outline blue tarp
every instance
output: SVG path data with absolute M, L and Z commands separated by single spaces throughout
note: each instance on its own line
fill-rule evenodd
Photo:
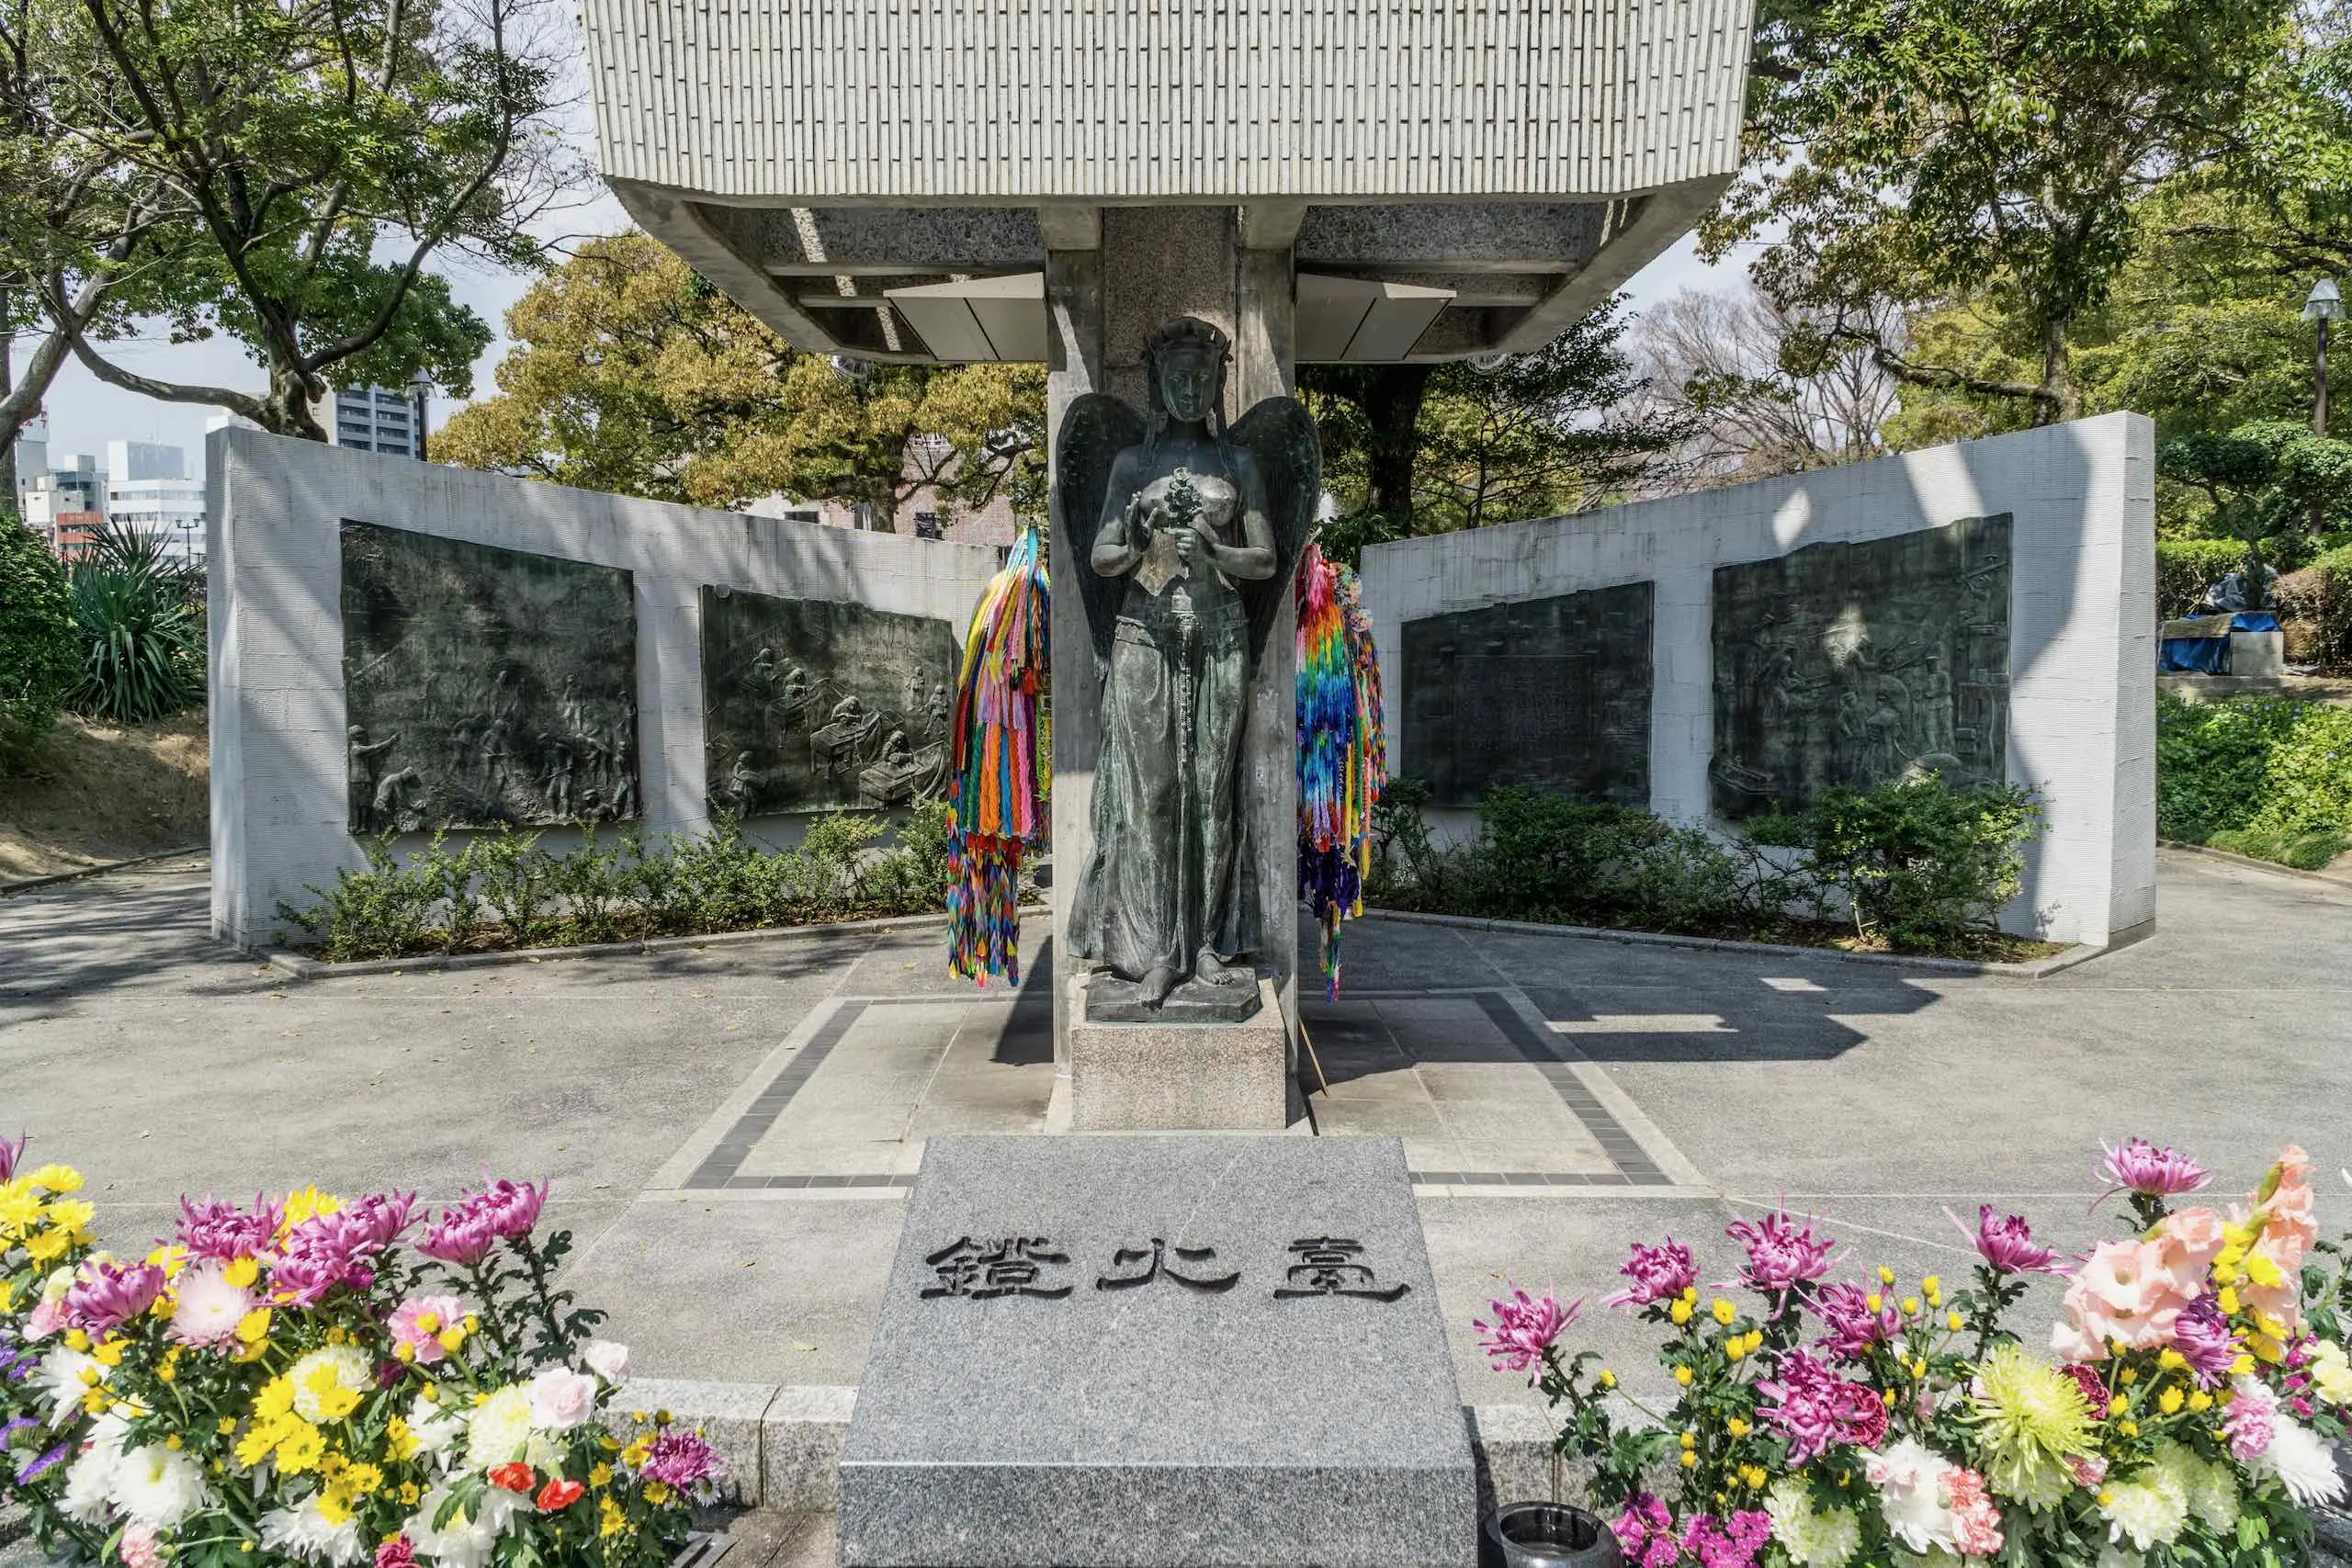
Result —
M 2159 670 L 2167 672 L 2228 673 L 2229 666 L 2230 632 L 2274 632 L 2280 629 L 2276 615 L 2269 612 L 2239 611 L 2230 615 L 2225 628 L 2219 615 L 2210 618 L 2211 634 L 2199 637 L 2167 637 L 2160 639 Z

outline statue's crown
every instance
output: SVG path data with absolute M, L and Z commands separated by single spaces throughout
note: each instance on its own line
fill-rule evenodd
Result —
M 1230 357 L 1230 340 L 1224 332 L 1210 322 L 1188 315 L 1170 320 L 1155 331 L 1147 341 L 1146 354 L 1155 361 L 1180 348 L 1188 348 L 1207 353 L 1221 362 Z

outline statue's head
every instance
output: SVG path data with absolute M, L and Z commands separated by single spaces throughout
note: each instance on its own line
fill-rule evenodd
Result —
M 1148 342 L 1146 354 L 1154 405 L 1174 418 L 1188 422 L 1208 421 L 1220 407 L 1231 344 L 1225 333 L 1214 325 L 1193 317 L 1179 317 L 1159 329 Z

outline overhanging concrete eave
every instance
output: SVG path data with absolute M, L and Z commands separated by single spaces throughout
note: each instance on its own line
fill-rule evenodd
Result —
M 1496 352 L 1528 353 L 1544 347 L 1598 306 L 1692 228 L 1736 175 L 1728 173 L 1679 182 L 1644 196 L 1623 227 L 1608 237 L 1588 263 L 1523 316 L 1496 345 Z

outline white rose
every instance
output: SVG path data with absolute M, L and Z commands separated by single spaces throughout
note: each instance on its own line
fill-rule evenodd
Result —
M 589 1368 L 607 1382 L 617 1385 L 625 1382 L 628 1372 L 628 1348 L 623 1344 L 592 1337 L 582 1345 L 581 1354 Z
M 528 1390 L 533 1425 L 545 1429 L 560 1430 L 578 1427 L 594 1416 L 598 1390 L 594 1378 L 558 1366 L 546 1369 L 532 1380 Z

